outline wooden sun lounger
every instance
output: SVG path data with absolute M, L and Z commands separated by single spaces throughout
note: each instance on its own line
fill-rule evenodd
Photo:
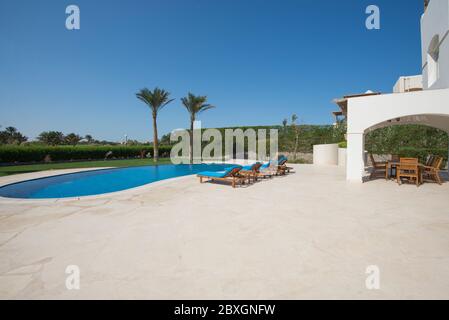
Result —
M 232 187 L 235 188 L 237 184 L 244 184 L 246 179 L 248 179 L 244 176 L 240 175 L 241 167 L 236 167 L 231 170 L 226 176 L 222 177 L 217 177 L 198 174 L 198 176 L 200 179 L 200 183 L 204 183 L 203 179 L 207 179 L 207 181 L 220 181 L 231 182 Z
M 265 167 L 261 166 L 258 170 L 257 173 L 258 177 L 267 178 L 267 177 L 271 178 L 275 175 L 277 175 L 278 168 L 274 166 Z
M 293 170 L 293 168 L 287 166 L 286 164 L 288 160 L 287 159 L 283 159 L 283 160 L 279 162 L 277 166 L 277 170 L 276 174 L 279 175 L 286 175 L 286 173 L 290 173 L 291 170 Z
M 258 178 L 272 178 L 275 174 L 276 173 L 267 168 L 261 170 L 259 169 L 257 173 L 256 172 Z
M 288 171 L 286 172 L 289 173 L 293 171 L 294 169 L 295 168 L 284 165 L 283 167 L 282 165 L 282 170 Z
M 275 164 L 273 164 L 268 167 L 261 168 L 258 173 L 259 178 L 260 177 L 271 177 L 275 175 L 285 175 L 286 173 L 290 173 L 290 171 L 295 169 L 286 165 L 287 159 L 283 159 Z
M 258 174 L 259 170 L 262 165 L 261 163 L 257 163 L 252 166 L 251 170 L 242 170 L 238 173 L 248 178 L 248 182 L 251 183 L 251 179 L 253 179 L 255 183 L 256 182 L 259 175 Z

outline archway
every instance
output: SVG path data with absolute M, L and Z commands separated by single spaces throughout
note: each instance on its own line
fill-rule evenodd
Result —
M 365 173 L 364 149 L 365 134 L 371 130 L 397 124 L 420 124 L 434 127 L 449 133 L 449 107 L 445 101 L 449 101 L 449 89 L 433 90 L 396 94 L 381 95 L 375 96 L 356 98 L 348 100 L 348 129 L 347 138 L 348 142 L 347 155 L 347 179 L 361 182 Z
M 376 161 L 381 162 L 388 161 L 394 158 L 418 158 L 420 163 L 429 163 L 429 156 L 443 157 L 443 165 L 446 165 L 446 160 L 449 156 L 449 136 L 447 131 L 423 123 L 407 122 L 399 122 L 395 120 L 385 124 L 375 126 L 366 130 L 364 137 L 365 148 L 367 153 L 373 156 Z M 366 163 L 366 172 L 375 173 L 372 163 Z M 367 175 L 363 178 L 366 181 L 370 180 Z M 367 157 L 369 161 L 372 157 Z M 373 176 L 379 177 L 379 174 Z

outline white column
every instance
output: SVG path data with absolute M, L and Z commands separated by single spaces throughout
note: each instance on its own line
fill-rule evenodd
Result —
M 364 153 L 364 133 L 347 133 L 347 140 L 348 143 L 347 148 L 347 155 L 346 172 L 347 180 L 359 182 L 363 182 L 363 177 L 365 172 Z

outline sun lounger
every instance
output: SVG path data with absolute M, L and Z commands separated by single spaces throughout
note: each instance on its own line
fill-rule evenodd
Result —
M 270 162 L 261 165 L 258 171 L 258 177 L 264 177 L 262 178 L 270 177 L 270 178 L 275 175 L 276 175 L 278 170 L 277 165 L 277 161 L 268 161 Z
M 226 181 L 231 182 L 233 188 L 235 188 L 237 183 L 243 184 L 246 179 L 246 177 L 241 175 L 240 172 L 243 168 L 240 166 L 234 166 L 227 169 L 227 170 L 215 172 L 207 171 L 198 173 L 197 175 L 200 179 L 200 183 L 203 183 L 203 179 L 207 179 L 211 181 Z
M 285 174 L 285 172 L 290 173 L 294 168 L 287 166 L 287 164 L 288 158 L 284 156 L 280 156 L 278 160 L 278 162 L 279 170 L 284 172 L 283 173 Z
M 293 170 L 293 168 L 289 167 L 286 166 L 287 159 L 285 156 L 281 156 L 278 160 L 274 161 L 273 160 L 261 166 L 260 172 L 262 172 L 266 174 L 277 175 L 284 175 L 291 170 Z
M 244 166 L 240 172 L 239 173 L 244 176 L 248 177 L 248 182 L 251 182 L 251 178 L 252 179 L 255 181 L 257 181 L 259 170 L 262 165 L 261 163 L 255 163 L 255 164 L 247 166 Z

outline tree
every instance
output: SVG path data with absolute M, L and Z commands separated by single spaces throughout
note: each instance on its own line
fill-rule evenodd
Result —
M 1 131 L 0 134 L 0 144 L 8 144 L 8 137 L 6 132 L 5 131 Z
M 154 144 L 154 153 L 153 160 L 157 163 L 159 154 L 158 151 L 158 141 L 157 120 L 157 116 L 159 111 L 164 107 L 175 100 L 173 99 L 169 99 L 170 93 L 162 89 L 156 88 L 152 91 L 148 90 L 150 89 L 145 88 L 141 90 L 136 95 L 138 99 L 139 99 L 149 106 L 152 112 L 153 123 L 154 141 L 153 146 Z
M 164 145 L 170 145 L 173 143 L 170 140 L 170 134 L 166 134 L 162 136 L 160 140 L 161 144 Z
M 295 161 L 297 157 L 298 142 L 299 144 L 300 129 L 296 122 L 298 120 L 298 116 L 295 114 L 293 114 L 291 118 L 291 125 L 294 132 L 295 138 L 294 151 L 293 149 L 294 156 Z
M 199 114 L 210 109 L 215 108 L 215 107 L 211 105 L 206 103 L 207 101 L 207 96 L 196 96 L 189 92 L 187 97 L 181 99 L 182 103 L 186 109 L 189 113 L 190 117 L 190 163 L 193 163 L 193 129 L 194 123 L 196 119 Z
M 44 131 L 39 135 L 37 139 L 41 142 L 52 146 L 59 145 L 63 144 L 64 140 L 64 135 L 62 132 L 56 131 Z
M 17 132 L 17 133 L 14 137 L 14 143 L 19 144 L 19 145 L 27 141 L 28 141 L 28 137 L 27 137 L 23 135 L 19 132 Z
M 7 127 L 6 129 L 5 127 L 5 131 L 9 136 L 13 136 L 19 131 L 14 127 Z
M 282 122 L 284 132 L 286 132 L 287 127 L 288 123 L 288 120 L 286 119 L 285 118 Z
M 65 136 L 64 140 L 66 144 L 72 145 L 74 146 L 78 144 L 82 139 L 80 136 L 74 133 L 71 133 L 66 136 Z
M 21 133 L 14 127 L 8 127 L 4 129 L 6 130 L 1 131 L 0 134 L 0 144 L 19 144 L 19 145 L 28 140 L 28 138 Z
M 85 135 L 84 139 L 86 140 L 88 144 L 90 144 L 94 143 L 94 139 L 93 139 L 92 135 L 88 134 L 86 135 Z

